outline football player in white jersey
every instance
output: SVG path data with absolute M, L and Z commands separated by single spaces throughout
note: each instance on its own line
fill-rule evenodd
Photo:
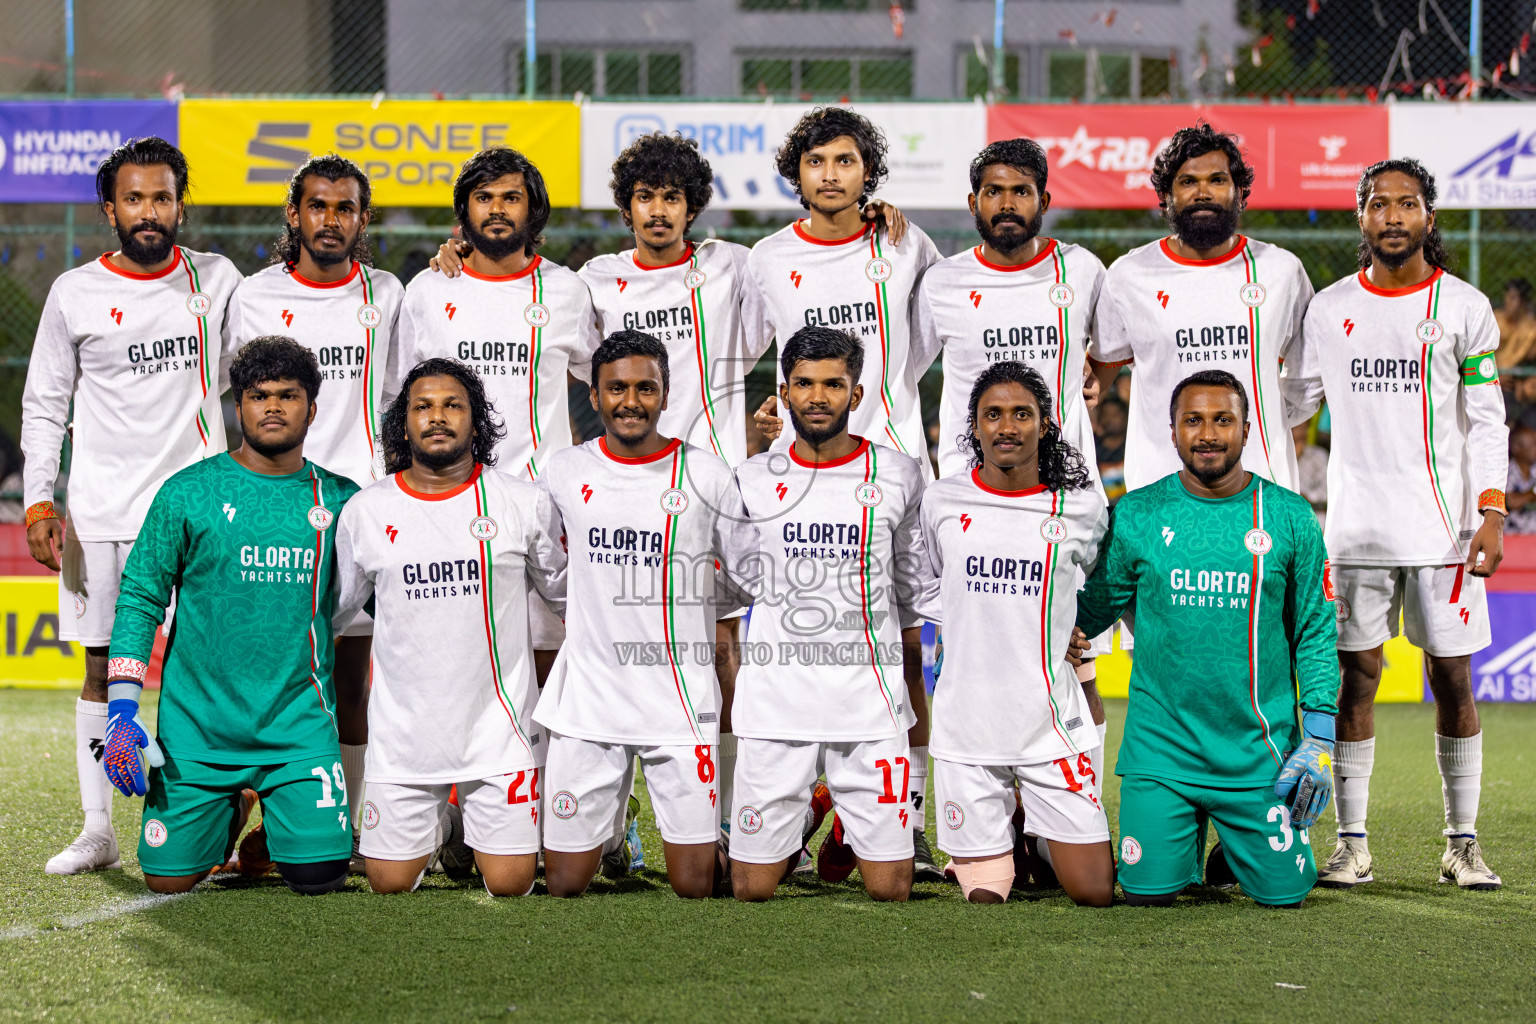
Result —
M 80 836 L 46 864 L 47 873 L 64 875 L 119 866 L 119 853 L 111 822 L 111 786 L 99 764 L 107 721 L 107 659 L 122 569 L 160 483 L 183 468 L 227 448 L 219 397 L 228 380 L 221 360 L 227 309 L 241 275 L 222 255 L 195 252 L 176 245 L 188 180 L 187 162 L 178 148 L 159 138 L 133 139 L 111 153 L 96 172 L 98 204 L 118 236 L 121 249 L 61 275 L 52 285 L 40 321 L 22 397 L 22 441 L 28 549 L 35 561 L 59 573 L 60 637 L 85 647 L 85 677 L 76 709 L 76 766 L 85 825 Z M 68 529 L 52 501 L 65 433 L 72 436 L 73 452 L 68 488 Z
M 795 443 L 786 451 L 759 453 L 736 471 L 742 497 L 763 543 L 752 572 L 755 616 L 749 655 L 740 671 L 735 719 L 741 746 L 732 814 L 732 886 L 738 900 L 767 900 L 796 862 L 816 778 L 824 772 L 838 811 L 839 844 L 823 844 L 822 859 L 841 844 L 852 848 L 843 876 L 857 864 L 867 892 L 877 900 L 905 900 L 912 890 L 914 839 L 909 794 L 913 767 L 907 732 L 916 722 L 913 703 L 924 699 L 920 625 L 912 609 L 928 579 L 919 523 L 924 474 L 912 458 L 848 432 L 848 421 L 865 395 L 859 381 L 865 349 L 856 335 L 829 327 L 802 327 L 783 345 L 781 394 L 795 429 Z
M 1226 369 L 1244 382 L 1252 397 L 1250 416 L 1254 441 L 1244 451 L 1244 467 L 1294 491 L 1297 477 L 1280 367 L 1300 342 L 1303 315 L 1314 291 L 1299 260 L 1287 250 L 1238 234 L 1238 224 L 1251 193 L 1254 175 L 1234 137 L 1202 123 L 1176 131 L 1154 162 L 1151 181 L 1173 235 L 1129 252 L 1110 265 L 1096 304 L 1092 359 L 1102 387 L 1107 389 L 1123 365 L 1133 363 L 1125 471 L 1127 490 L 1143 487 L 1181 468 L 1175 450 L 1168 443 L 1166 412 L 1174 386 L 1194 371 L 1206 368 Z
M 1102 749 L 1067 651 L 1072 638 L 1079 582 L 1096 557 L 1108 523 L 1105 498 L 1094 486 L 1083 456 L 1065 440 L 1051 413 L 1054 396 L 1037 369 L 1006 360 L 985 369 L 972 387 L 969 416 L 973 450 L 971 472 L 943 478 L 930 486 L 922 504 L 923 530 L 935 577 L 919 610 L 945 628 L 946 666 L 935 695 L 933 749 L 941 847 L 951 854 L 958 882 L 970 902 L 1002 903 L 1015 877 L 1013 817 L 1017 792 L 1038 850 L 1075 903 L 1108 907 L 1113 896 L 1114 870 L 1107 819 L 1100 801 Z
M 1480 290 L 1447 272 L 1448 257 L 1435 226 L 1436 182 L 1420 163 L 1393 158 L 1366 169 L 1357 188 L 1357 212 L 1362 234 L 1359 272 L 1324 289 L 1308 309 L 1302 356 L 1290 372 L 1307 388 L 1302 413 L 1326 396 L 1333 425 L 1325 538 L 1331 562 L 1342 679 L 1334 766 L 1340 838 L 1317 884 L 1345 888 L 1374 879 L 1366 832 L 1368 790 L 1375 752 L 1373 705 L 1383 666 L 1382 644 L 1397 633 L 1401 614 L 1409 641 L 1424 650 L 1436 709 L 1436 755 L 1443 786 L 1446 842 L 1439 880 L 1475 890 L 1499 889 L 1502 880 L 1484 862 L 1475 832 L 1482 766 L 1482 734 L 1473 692 L 1470 656 L 1491 643 L 1484 581 L 1501 563 L 1508 436 L 1495 354 L 1500 335 L 1488 300 Z
M 373 268 L 366 231 L 373 216 L 370 181 L 358 165 L 336 154 L 314 156 L 294 173 L 289 185 L 283 233 L 275 245 L 273 264 L 243 280 L 230 305 L 228 341 L 230 355 L 254 337 L 276 333 L 291 337 L 316 353 L 326 387 L 306 440 L 306 453 L 314 462 L 365 487 L 382 475 L 383 459 L 375 449 L 385 364 L 405 290 L 393 274 Z M 364 787 L 371 619 L 361 611 L 336 639 L 334 680 L 338 731 L 354 833 L 358 830 Z
M 436 829 L 456 784 L 466 844 L 472 849 L 486 888 L 493 895 L 524 895 L 533 889 L 540 832 L 544 741 L 531 716 L 537 695 L 526 603 L 532 588 L 554 609 L 563 610 L 566 555 L 550 496 L 535 485 L 493 468 L 495 444 L 503 430 L 477 373 L 459 361 L 437 358 L 413 367 L 383 418 L 381 438 L 389 477 L 364 489 L 344 508 L 337 534 L 338 624 L 345 623 L 371 597 L 374 604 L 372 727 L 362 845 L 371 887 L 378 892 L 403 892 L 416 886 L 436 845 Z

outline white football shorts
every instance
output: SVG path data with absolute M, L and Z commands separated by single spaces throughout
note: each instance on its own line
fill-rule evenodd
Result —
M 655 746 L 614 744 L 586 740 L 551 732 L 546 761 L 547 818 L 545 825 L 545 847 L 550 850 L 568 853 L 584 852 L 601 847 L 615 832 L 615 821 L 622 821 L 622 804 L 629 798 L 635 757 L 640 759 L 658 829 L 667 843 L 693 845 L 716 842 L 720 837 L 716 748 L 712 745 L 677 745 Z
M 770 864 L 788 859 L 801 848 L 803 828 L 815 781 L 824 772 L 848 842 L 860 859 L 873 862 L 910 860 L 913 855 L 913 821 L 908 801 L 911 766 L 906 732 L 892 738 L 858 742 L 801 742 L 739 737 L 734 782 L 730 848 L 731 858 L 745 863 Z
M 1465 565 L 1388 567 L 1336 564 L 1329 566 L 1333 575 L 1339 651 L 1361 651 L 1371 649 L 1398 635 L 1400 617 L 1409 642 L 1435 657 L 1467 656 L 1491 645 L 1491 632 L 1484 579 L 1465 571 Z
M 968 765 L 934 758 L 935 796 L 940 806 L 938 836 L 940 848 L 953 856 L 988 857 L 1012 851 L 1014 843 L 1011 819 L 1016 808 L 1015 785 L 1024 811 L 1027 832 L 1051 840 L 1074 844 L 1107 842 L 1110 837 L 1107 818 L 1101 803 L 1100 767 L 1094 763 L 1091 754 L 1085 753 L 1040 764 L 1022 766 Z
M 498 856 L 536 854 L 540 848 L 542 769 L 535 768 L 458 784 L 458 802 L 462 810 L 466 844 L 477 852 Z M 442 839 L 436 829 L 449 800 L 451 784 L 413 785 L 369 781 L 363 808 L 360 851 L 364 857 L 403 862 L 431 854 Z
M 74 641 L 86 647 L 109 647 L 115 617 L 115 605 L 119 595 L 123 568 L 134 543 L 130 541 L 81 542 L 66 525 L 60 574 L 58 578 L 59 615 L 59 635 L 61 639 Z

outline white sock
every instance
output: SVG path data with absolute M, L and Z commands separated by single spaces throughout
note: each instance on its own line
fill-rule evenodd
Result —
M 1036 851 L 1043 861 L 1054 870 L 1054 865 L 1050 851 L 1050 843 L 1043 837 L 1036 836 Z
M 340 747 L 351 825 L 355 833 L 360 827 L 360 814 L 364 799 L 364 767 L 367 744 L 348 744 L 342 743 Z
M 1365 835 L 1370 779 L 1374 761 L 1375 737 L 1361 741 L 1341 741 L 1336 744 L 1333 764 L 1335 783 L 1336 812 L 1339 834 Z
M 909 756 L 910 764 L 909 803 L 911 810 L 911 823 L 913 828 L 920 831 L 925 830 L 926 820 L 925 809 L 927 782 L 929 770 L 929 749 L 927 745 L 910 747 Z
M 1445 835 L 1475 836 L 1482 767 L 1482 733 L 1469 737 L 1451 737 L 1435 734 L 1437 763 L 1442 780 L 1446 827 Z
M 734 773 L 738 745 L 736 735 L 729 733 L 720 733 L 716 759 L 718 808 L 720 812 L 720 819 L 727 832 L 731 827 L 731 821 Z
M 107 721 L 107 704 L 77 698 L 75 725 L 76 739 L 76 766 L 84 820 L 84 832 L 107 836 L 112 833 L 111 816 L 111 795 L 113 787 L 101 765 Z

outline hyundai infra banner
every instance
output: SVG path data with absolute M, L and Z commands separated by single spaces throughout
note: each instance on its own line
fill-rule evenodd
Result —
M 1536 208 L 1536 110 L 1523 103 L 1399 103 L 1392 105 L 1390 115 L 1393 156 L 1413 157 L 1424 163 L 1437 178 L 1440 208 Z
M 1045 146 L 1050 166 L 1048 188 L 1055 206 L 1063 208 L 1156 208 L 1157 200 L 1149 181 L 1154 159 L 1178 128 L 1206 119 L 1217 129 L 1236 134 L 1256 175 L 1249 206 L 1258 209 L 1353 209 L 1356 180 L 1366 167 L 1389 154 L 1388 112 L 1380 106 L 1348 105 L 1264 106 L 1068 105 L 1039 106 L 1013 105 L 991 107 L 988 119 L 988 140 L 1026 136 Z
M 31 101 L 27 102 L 0 102 L 0 203 L 87 203 L 95 201 L 94 175 L 101 161 L 114 149 L 131 138 L 154 135 L 176 143 L 178 122 L 176 104 L 162 101 Z

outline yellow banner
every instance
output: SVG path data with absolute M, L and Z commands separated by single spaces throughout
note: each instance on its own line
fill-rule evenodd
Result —
M 84 677 L 84 650 L 77 644 L 59 639 L 58 582 L 55 576 L 0 577 L 0 615 L 4 624 L 4 646 L 0 661 L 0 686 L 73 689 L 78 690 Z
M 311 155 L 334 152 L 353 160 L 369 175 L 375 202 L 382 206 L 451 206 L 452 182 L 464 160 L 486 147 L 509 146 L 522 152 L 540 168 L 555 207 L 580 205 L 580 115 L 578 106 L 565 102 L 467 101 L 381 101 L 377 106 L 366 100 L 251 100 L 187 99 L 180 104 L 180 143 L 190 165 L 193 201 L 209 205 L 282 205 L 288 179 Z

